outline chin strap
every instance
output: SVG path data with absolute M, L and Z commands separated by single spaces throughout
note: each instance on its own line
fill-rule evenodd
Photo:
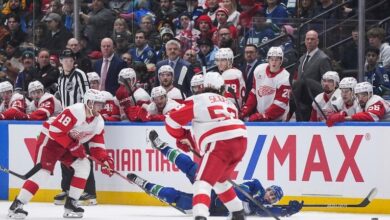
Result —
M 88 105 L 88 102 L 86 105 L 87 108 L 91 116 L 92 115 L 93 117 L 93 111 L 92 113 L 93 109 L 94 101 L 89 101 L 92 102 L 92 106 L 91 109 Z

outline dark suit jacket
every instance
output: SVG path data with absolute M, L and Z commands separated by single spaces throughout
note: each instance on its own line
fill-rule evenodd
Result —
M 308 79 L 309 78 L 314 80 L 320 83 L 322 78 L 322 75 L 326 72 L 332 70 L 331 61 L 329 57 L 321 50 L 319 49 L 309 60 L 304 67 L 304 70 L 302 70 L 302 66 L 305 58 L 306 57 L 306 53 L 302 56 L 301 56 L 299 60 L 298 75 L 298 79 L 304 78 Z
M 253 83 L 253 73 L 257 66 L 262 63 L 260 60 L 257 60 L 257 61 L 251 69 L 249 73 L 247 74 L 245 82 L 246 88 L 246 90 L 244 102 L 246 102 L 246 100 L 250 91 L 251 91 Z M 247 67 L 247 63 L 245 61 L 245 63 L 240 69 L 243 74 L 245 74 L 245 71 Z M 244 78 L 245 80 L 245 75 Z
M 193 69 L 193 68 L 190 63 L 186 61 L 181 58 L 179 58 L 176 64 L 174 71 L 174 86 L 178 88 L 188 97 L 191 95 L 191 88 L 190 84 L 193 74 L 194 76 Z M 165 65 L 169 65 L 169 60 L 167 59 L 168 60 L 163 60 L 158 62 L 156 65 L 156 81 L 157 85 L 159 85 L 158 74 L 158 70 L 161 66 Z M 179 81 L 180 78 L 180 83 Z
M 119 73 L 122 69 L 127 67 L 127 66 L 126 62 L 121 59 L 118 55 L 114 54 L 113 58 L 112 59 L 107 73 L 107 77 L 105 83 L 105 90 L 109 92 L 113 95 L 115 96 L 116 91 L 119 87 L 118 81 L 118 77 Z M 104 59 L 100 59 L 95 63 L 94 67 L 94 71 L 98 73 L 100 77 L 103 60 Z

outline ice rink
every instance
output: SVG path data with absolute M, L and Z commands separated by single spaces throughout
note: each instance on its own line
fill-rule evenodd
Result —
M 117 205 L 98 205 L 96 206 L 91 206 L 85 207 L 85 211 L 83 219 L 96 220 L 127 220 L 165 220 L 176 219 L 191 220 L 192 216 L 187 216 L 170 207 L 121 206 Z M 283 218 L 281 219 L 304 220 L 370 220 L 374 217 L 378 218 L 378 220 L 390 220 L 390 215 L 358 214 L 346 214 L 317 212 L 302 212 L 287 218 Z M 31 203 L 24 207 L 29 212 L 29 216 L 25 219 L 37 220 L 52 219 L 62 219 L 63 210 L 63 206 L 57 206 L 47 203 Z M 7 210 L 11 203 L 7 201 L 0 201 L 0 219 L 7 219 Z M 274 218 L 256 217 L 249 217 L 246 219 L 261 219 L 268 220 Z M 210 217 L 209 220 L 226 219 L 226 217 Z

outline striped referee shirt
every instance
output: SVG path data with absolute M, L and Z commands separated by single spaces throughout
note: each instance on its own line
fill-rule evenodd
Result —
M 60 76 L 58 80 L 58 90 L 61 100 L 60 100 L 64 108 L 74 104 L 82 102 L 84 94 L 89 87 L 89 83 L 87 77 L 87 76 L 82 70 L 75 68 L 73 68 L 70 74 L 66 75 L 62 71 Z

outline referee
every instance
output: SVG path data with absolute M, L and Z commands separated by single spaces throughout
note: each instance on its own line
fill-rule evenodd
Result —
M 75 68 L 75 54 L 69 49 L 65 49 L 60 55 L 60 61 L 62 69 L 60 71 L 60 76 L 58 80 L 58 94 L 60 98 L 63 108 L 67 107 L 76 103 L 81 103 L 84 95 L 87 89 L 89 89 L 89 84 L 87 76 L 82 70 Z M 63 205 L 66 197 L 69 190 L 72 178 L 74 174 L 74 170 L 61 164 L 62 175 L 62 179 L 61 184 L 62 192 L 54 197 L 54 203 L 58 205 Z M 96 192 L 94 174 L 93 176 L 92 162 L 91 165 L 91 170 L 86 184 L 85 191 L 80 198 L 80 202 L 84 205 L 97 204 L 96 199 Z M 85 151 L 89 152 L 88 146 Z

